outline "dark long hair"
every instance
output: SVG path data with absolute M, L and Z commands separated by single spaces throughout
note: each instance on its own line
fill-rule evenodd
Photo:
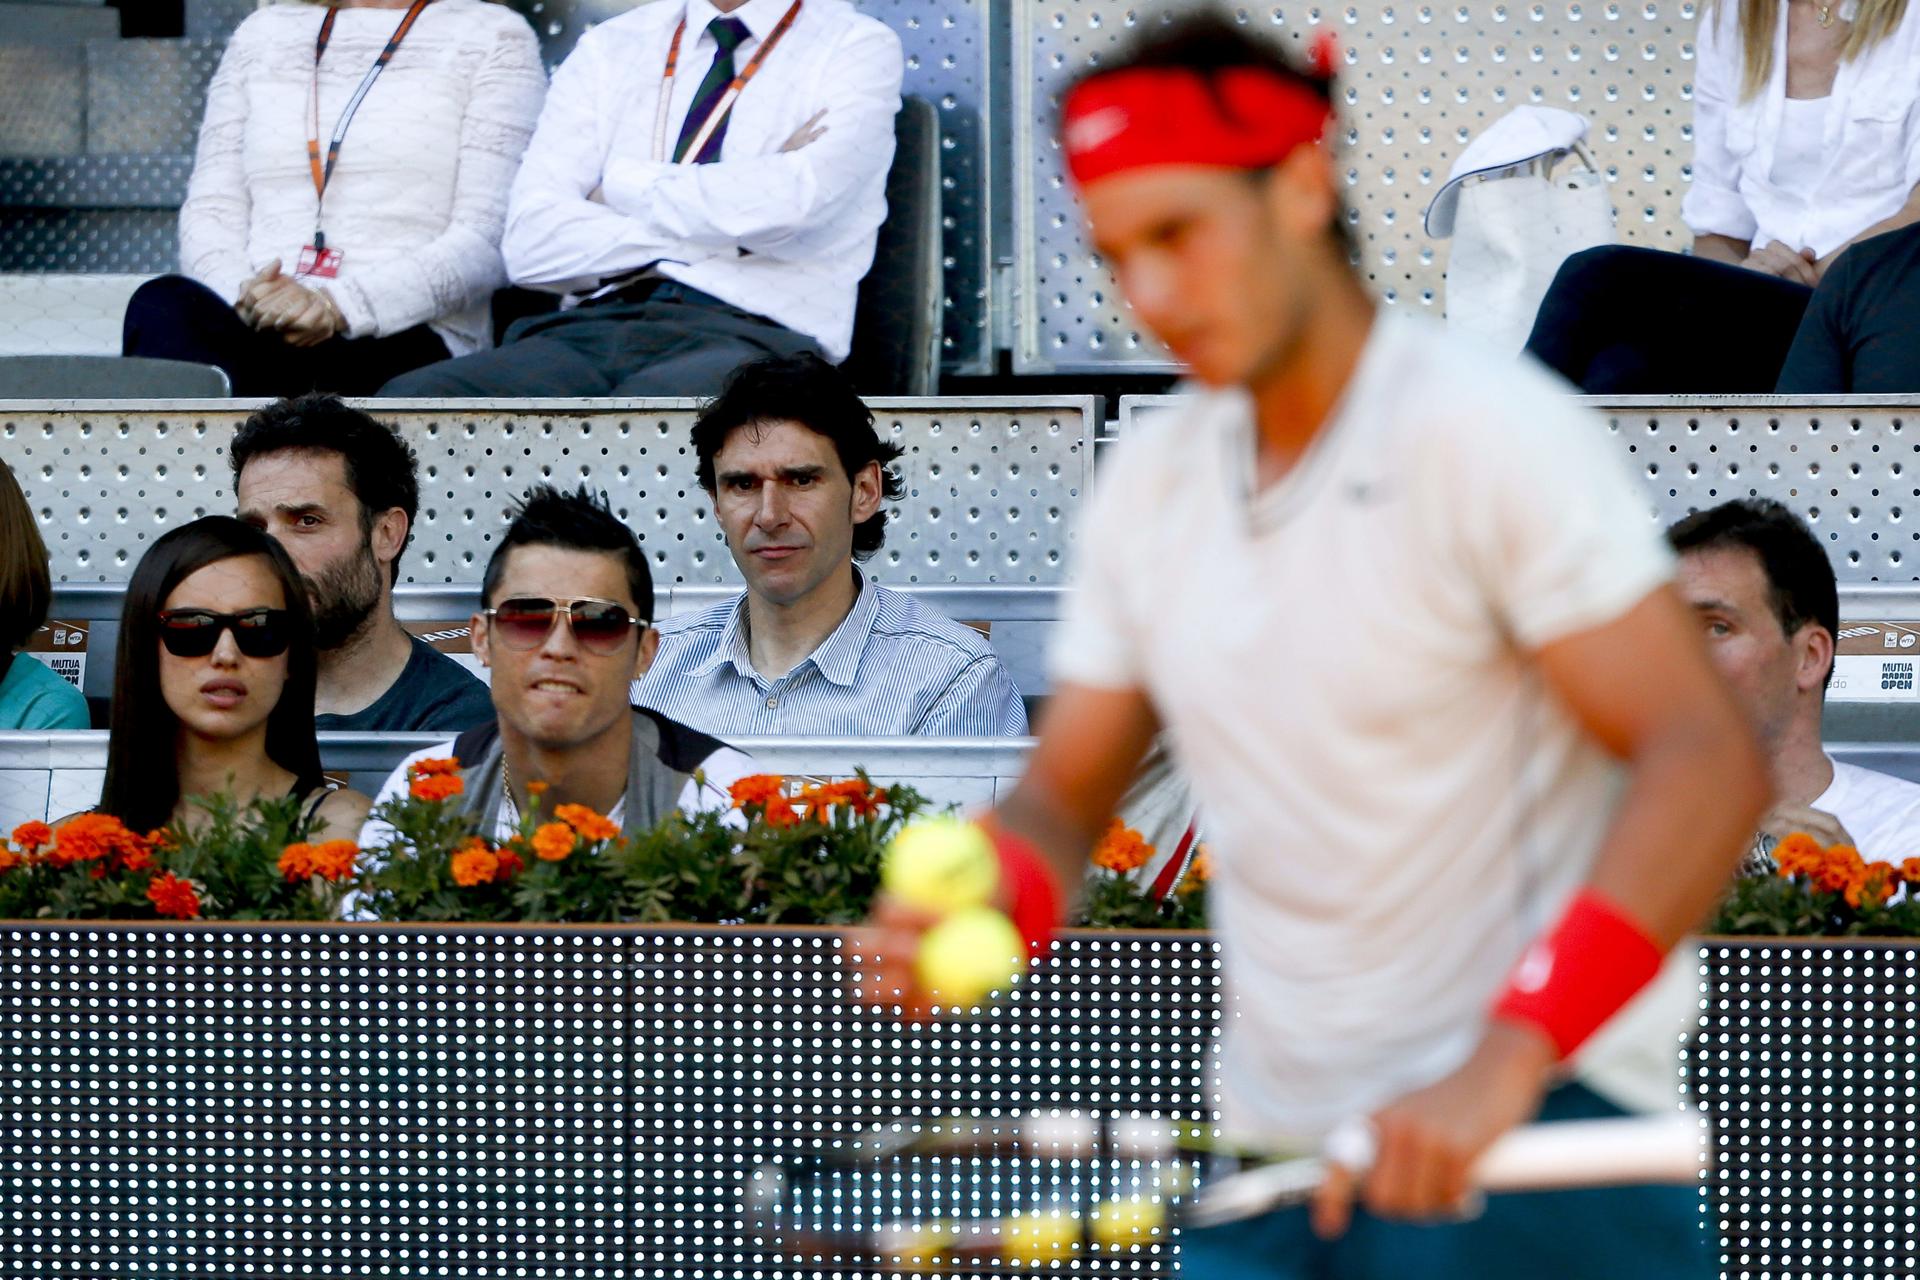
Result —
M 209 565 L 235 557 L 258 556 L 267 559 L 280 583 L 291 621 L 287 679 L 279 700 L 267 718 L 265 750 L 268 758 L 303 781 L 319 782 L 322 772 L 313 722 L 317 663 L 307 600 L 298 572 L 278 541 L 230 516 L 207 516 L 167 532 L 146 551 L 134 573 L 125 598 L 118 646 L 106 775 L 99 810 L 142 832 L 167 824 L 181 797 L 178 760 L 174 747 L 180 722 L 163 697 L 159 674 L 159 612 L 173 589 L 189 575 Z

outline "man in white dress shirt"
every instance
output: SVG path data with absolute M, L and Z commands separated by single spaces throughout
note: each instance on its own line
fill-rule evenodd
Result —
M 502 254 L 514 284 L 564 295 L 570 307 L 513 324 L 501 347 L 405 374 L 382 388 L 390 396 L 669 396 L 713 394 L 732 368 L 753 358 L 815 350 L 837 363 L 848 355 L 858 283 L 871 265 L 885 201 L 903 69 L 900 41 L 890 29 L 841 0 L 665 0 L 640 6 L 589 31 L 558 71 L 511 196 Z
M 1831 681 L 1839 622 L 1836 580 L 1825 551 L 1800 519 L 1776 501 L 1739 499 L 1685 518 L 1668 529 L 1668 542 L 1680 555 L 1680 589 L 1699 617 L 1712 657 L 1754 723 L 1769 761 L 1775 804 L 1761 822 L 1759 847 L 1747 865 L 1750 871 L 1771 870 L 1771 860 L 1758 854 L 1792 832 L 1805 832 L 1824 844 L 1856 846 L 1866 859 L 1898 862 L 1920 854 L 1920 785 L 1830 758 L 1823 748 L 1822 724 L 1825 695 Z

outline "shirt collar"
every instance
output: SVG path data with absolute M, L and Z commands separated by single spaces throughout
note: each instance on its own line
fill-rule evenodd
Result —
M 880 608 L 877 588 L 856 565 L 852 570 L 860 587 L 850 613 L 801 665 L 811 662 L 829 681 L 846 689 L 853 686 Z M 726 664 L 731 664 L 739 675 L 753 681 L 761 678 L 751 662 L 747 633 L 747 596 L 744 591 L 737 599 L 713 650 L 691 669 L 692 676 L 707 677 Z
M 706 31 L 714 19 L 722 17 L 736 18 L 744 22 L 750 33 L 751 42 L 763 41 L 778 23 L 790 5 L 791 0 L 751 0 L 729 14 L 723 14 L 708 0 L 689 0 L 686 15 L 689 34 L 712 43 Z
M 860 587 L 854 605 L 845 619 L 809 658 L 829 681 L 844 688 L 852 687 L 874 626 L 879 606 L 877 589 L 856 566 L 853 570 Z
M 756 675 L 751 663 L 746 634 L 747 593 L 742 592 L 735 600 L 725 626 L 712 650 L 693 667 L 691 674 L 697 677 L 709 676 L 724 664 L 731 663 L 739 674 L 750 679 Z

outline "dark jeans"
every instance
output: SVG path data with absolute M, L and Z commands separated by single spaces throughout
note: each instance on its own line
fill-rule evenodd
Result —
M 1671 252 L 1611 245 L 1574 254 L 1563 263 L 1541 305 L 1526 350 L 1588 394 L 1770 393 L 1773 389 L 1813 291 L 1807 287 L 1753 270 Z
M 371 396 L 387 381 L 407 370 L 448 358 L 445 342 L 425 324 L 383 337 L 332 339 L 308 348 L 291 347 L 277 333 L 257 331 L 240 319 L 233 306 L 198 282 L 172 274 L 145 283 L 129 301 L 123 328 L 123 354 L 216 365 L 227 373 L 235 396 L 291 396 L 315 390 L 350 396 Z
M 1259 1218 L 1185 1234 L 1182 1238 L 1181 1274 L 1194 1280 L 1706 1280 L 1717 1273 L 1699 1189 L 1691 1186 L 1643 1186 L 1487 1196 L 1484 1211 L 1468 1222 L 1431 1224 L 1385 1221 L 1358 1210 L 1345 1236 L 1327 1243 L 1313 1235 L 1305 1208 L 1282 1210 Z M 1583 1086 L 1571 1083 L 1549 1093 L 1538 1118 L 1544 1122 L 1619 1116 L 1622 1111 Z
M 819 351 L 813 339 L 681 284 L 664 282 L 622 297 L 514 322 L 500 346 L 396 377 L 380 393 L 392 397 L 677 397 L 716 395 L 730 372 L 744 362 L 767 356 Z

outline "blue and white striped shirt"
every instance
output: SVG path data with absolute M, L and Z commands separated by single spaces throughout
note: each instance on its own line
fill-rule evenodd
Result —
M 748 651 L 746 593 L 696 614 L 662 619 L 660 650 L 650 670 L 634 684 L 634 701 L 711 734 L 733 736 L 1020 736 L 1028 731 L 1023 702 L 1006 669 L 983 636 L 906 595 L 878 586 L 856 570 L 861 586 L 852 610 L 820 647 L 783 677 L 769 680 L 754 669 Z

